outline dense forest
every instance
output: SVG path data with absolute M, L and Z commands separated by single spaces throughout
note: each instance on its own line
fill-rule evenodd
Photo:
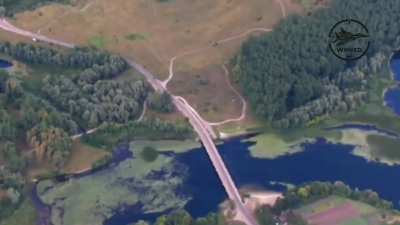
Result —
M 69 75 L 57 74 L 51 74 L 45 77 L 42 81 L 42 87 L 40 91 L 44 98 L 48 100 L 56 107 L 67 113 L 84 128 L 94 128 L 104 122 L 112 122 L 123 123 L 136 118 L 141 114 L 143 103 L 151 90 L 149 85 L 142 80 L 116 81 L 111 79 L 118 76 L 128 69 L 128 65 L 121 57 L 112 55 L 104 51 L 101 51 L 90 48 L 78 48 L 66 53 L 60 52 L 50 48 L 40 47 L 22 43 L 14 45 L 7 43 L 2 43 L 0 46 L 0 52 L 8 55 L 18 60 L 29 64 L 38 65 L 54 65 L 58 67 L 77 69 L 81 69 L 77 72 Z
M 85 143 L 92 146 L 111 150 L 114 145 L 115 147 L 118 143 L 144 139 L 149 140 L 158 140 L 167 139 L 180 140 L 191 139 L 195 137 L 192 129 L 187 120 L 182 121 L 178 120 L 173 123 L 169 122 L 166 122 L 156 118 L 150 118 L 139 121 L 131 121 L 125 124 L 107 123 L 102 124 L 96 132 L 91 134 L 86 135 L 81 139 Z
M 72 141 L 71 136 L 90 128 L 101 126 L 99 134 L 90 139 L 95 144 L 95 137 L 101 137 L 111 151 L 119 141 L 128 140 L 126 135 L 135 135 L 145 138 L 149 132 L 160 134 L 166 132 L 171 138 L 192 136 L 191 128 L 185 123 L 170 124 L 157 120 L 144 120 L 140 122 L 133 122 L 141 115 L 145 101 L 150 102 L 148 107 L 160 112 L 170 112 L 174 110 L 170 96 L 165 93 L 154 93 L 150 86 L 139 76 L 131 76 L 118 79 L 130 68 L 123 58 L 92 48 L 76 48 L 72 50 L 59 50 L 52 48 L 20 43 L 15 45 L 4 41 L 0 45 L 0 53 L 23 63 L 30 68 L 43 68 L 38 70 L 27 70 L 28 75 L 22 75 L 12 71 L 0 70 L 0 212 L 0 221 L 10 215 L 21 203 L 25 197 L 25 173 L 27 168 L 34 164 L 43 164 L 48 165 L 50 171 L 62 171 L 71 154 L 72 148 Z M 105 136 L 111 133 L 118 133 L 117 139 L 110 139 Z M 123 126 L 118 124 L 128 124 Z
M 278 25 L 272 32 L 262 36 L 253 38 L 246 42 L 237 56 L 232 60 L 235 76 L 258 115 L 272 121 L 279 127 L 294 127 L 304 125 L 309 121 L 320 116 L 336 112 L 347 112 L 368 101 L 368 85 L 383 75 L 383 70 L 392 51 L 400 47 L 400 12 L 400 1 L 394 0 L 381 1 L 371 0 L 337 0 L 331 2 L 329 7 L 317 10 L 308 16 L 292 15 Z M 357 61 L 347 62 L 337 58 L 328 50 L 329 38 L 329 32 L 333 25 L 339 21 L 348 18 L 357 19 L 368 27 L 371 38 L 371 44 L 366 56 Z

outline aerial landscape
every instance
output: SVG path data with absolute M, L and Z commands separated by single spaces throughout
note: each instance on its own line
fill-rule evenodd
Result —
M 400 0 L 111 0 L 0 0 L 0 225 L 400 225 Z

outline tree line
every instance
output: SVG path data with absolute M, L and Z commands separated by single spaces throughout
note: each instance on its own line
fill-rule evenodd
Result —
M 150 118 L 140 121 L 130 121 L 126 124 L 106 123 L 102 124 L 96 132 L 91 134 L 85 135 L 82 139 L 83 142 L 92 146 L 112 150 L 118 143 L 144 139 L 147 140 L 156 140 L 167 139 L 182 140 L 194 138 L 194 133 L 188 121 L 184 121 L 178 120 L 173 123 L 163 121 L 157 118 Z
M 63 3 L 65 4 L 70 3 L 70 0 L 28 0 L 30 1 L 22 0 L 0 0 L 0 17 L 7 16 L 12 16 L 16 13 L 19 12 L 26 10 L 32 10 L 45 4 L 54 3 Z
M 382 1 L 368 0 L 357 0 L 351 1 L 337 0 L 331 1 L 329 7 L 317 10 L 309 16 L 292 15 L 278 25 L 271 33 L 258 37 L 254 37 L 244 43 L 239 53 L 232 61 L 235 79 L 239 82 L 257 114 L 271 121 L 279 121 L 276 125 L 282 127 L 293 127 L 303 125 L 316 117 L 340 111 L 347 112 L 368 101 L 368 84 L 379 78 L 377 73 L 382 73 L 378 69 L 388 62 L 388 57 L 400 44 L 400 37 L 399 15 L 400 2 L 395 0 Z M 339 21 L 347 18 L 352 18 L 361 21 L 368 27 L 371 38 L 371 44 L 366 56 L 355 62 L 347 62 L 339 59 L 328 50 L 329 32 L 332 26 Z
M 367 204 L 380 209 L 389 210 L 393 209 L 393 205 L 391 202 L 381 199 L 377 193 L 371 190 L 366 190 L 352 189 L 347 185 L 342 182 L 337 182 L 333 183 L 327 182 L 313 182 L 308 184 L 300 186 L 290 189 L 285 193 L 284 198 L 278 200 L 276 204 L 273 209 L 274 212 L 279 213 L 287 210 L 292 208 L 296 208 L 302 205 L 307 204 L 332 195 L 338 196 L 349 199 L 366 203 Z
M 83 69 L 83 71 L 75 76 L 74 77 L 74 82 L 83 81 L 81 82 L 93 83 L 99 80 L 112 78 L 120 74 L 128 69 L 128 65 L 122 57 L 111 54 L 108 52 L 89 47 L 73 48 L 75 49 L 65 52 L 48 47 L 38 46 L 27 43 L 22 43 L 12 44 L 9 42 L 0 42 L 0 52 L 9 56 L 10 56 L 19 61 L 30 64 L 43 65 L 50 65 L 64 68 Z

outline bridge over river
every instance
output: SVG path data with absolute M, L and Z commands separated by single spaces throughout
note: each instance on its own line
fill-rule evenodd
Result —
M 230 200 L 234 203 L 236 211 L 236 217 L 247 225 L 258 225 L 257 221 L 252 213 L 245 205 L 233 180 L 223 161 L 213 140 L 217 137 L 216 136 L 213 130 L 190 105 L 185 99 L 179 96 L 171 95 L 173 99 L 173 102 L 177 110 L 181 112 L 184 116 L 188 118 L 191 124 L 201 140 L 216 171 L 227 193 Z M 21 29 L 13 25 L 3 18 L 0 18 L 0 28 L 5 31 L 31 38 L 34 40 L 46 42 L 68 48 L 72 48 L 76 45 L 58 40 L 52 39 L 48 37 Z M 129 64 L 138 71 L 145 76 L 146 80 L 150 83 L 155 90 L 161 92 L 165 91 L 168 92 L 167 88 L 163 85 L 161 81 L 155 78 L 153 74 L 141 65 L 129 59 L 126 59 Z

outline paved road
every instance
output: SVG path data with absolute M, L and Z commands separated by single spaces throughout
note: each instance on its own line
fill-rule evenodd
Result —
M 224 163 L 213 141 L 216 136 L 209 124 L 204 121 L 194 109 L 190 106 L 186 100 L 179 96 L 172 96 L 175 105 L 178 111 L 188 118 L 190 122 L 199 136 L 207 152 L 218 175 L 227 193 L 229 198 L 236 205 L 236 213 L 240 214 L 239 218 L 242 218 L 244 223 L 247 225 L 258 225 L 258 224 L 253 215 L 245 206 L 233 180 Z M 0 19 L 0 28 L 7 31 L 28 37 L 69 48 L 75 47 L 72 44 L 56 40 L 21 29 L 14 26 L 9 23 L 4 19 Z M 163 83 L 157 79 L 153 74 L 141 65 L 129 59 L 128 63 L 137 70 L 144 75 L 147 80 L 153 87 L 157 91 L 168 91 Z M 95 130 L 91 131 L 95 133 Z

